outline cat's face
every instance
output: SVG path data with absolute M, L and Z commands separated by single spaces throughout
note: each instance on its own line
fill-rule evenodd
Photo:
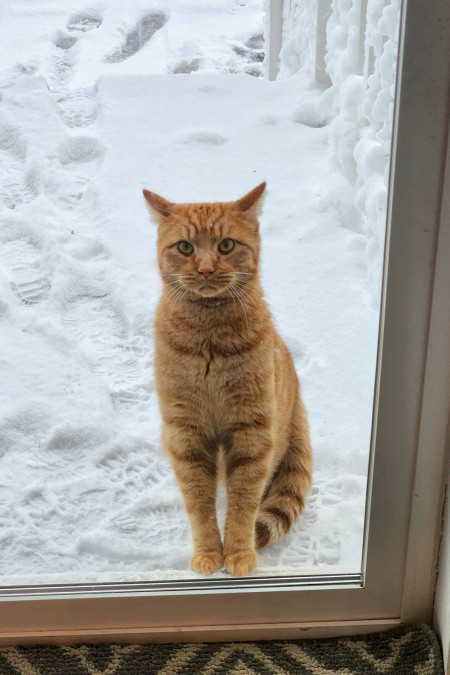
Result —
M 201 297 L 212 297 L 227 293 L 231 298 L 238 299 L 240 292 L 257 274 L 260 242 L 257 217 L 258 204 L 265 187 L 265 182 L 236 202 L 216 203 L 176 204 L 168 202 L 154 193 L 144 190 L 144 196 L 157 215 L 159 224 L 158 233 L 158 254 L 160 271 L 164 282 L 176 291 L 189 291 Z

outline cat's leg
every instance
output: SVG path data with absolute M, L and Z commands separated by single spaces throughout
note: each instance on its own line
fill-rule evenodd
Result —
M 269 472 L 269 465 L 273 444 L 269 430 L 254 429 L 250 428 L 236 431 L 232 435 L 232 441 L 226 454 L 227 497 L 228 501 L 224 537 L 224 552 L 226 568 L 229 573 L 235 576 L 245 576 L 252 572 L 257 564 L 257 555 L 255 551 L 255 527 L 256 517 Z
M 223 555 L 221 538 L 216 516 L 217 462 L 217 456 L 203 439 L 188 429 L 165 425 L 163 429 L 163 442 L 169 454 L 182 494 L 190 522 L 193 541 L 193 555 L 191 559 L 191 569 L 205 574 L 212 574 L 223 566 Z
M 291 423 L 290 434 L 286 452 L 277 468 L 263 499 L 257 515 L 256 528 L 256 547 L 259 549 L 275 542 L 288 532 L 292 525 L 298 518 L 304 507 L 311 486 L 312 464 L 312 455 L 308 425 L 304 408 L 299 397 L 294 407 Z

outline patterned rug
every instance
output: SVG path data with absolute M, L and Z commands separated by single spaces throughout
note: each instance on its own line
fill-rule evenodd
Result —
M 364 674 L 403 675 L 443 675 L 444 671 L 440 650 L 436 636 L 428 626 L 405 626 L 390 632 L 356 637 L 319 640 L 176 644 L 148 645 L 109 645 L 49 646 L 0 648 L 0 675 L 231 675 L 355 675 Z

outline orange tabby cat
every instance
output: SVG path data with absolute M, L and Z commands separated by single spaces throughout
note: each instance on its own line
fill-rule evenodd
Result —
M 265 187 L 264 182 L 236 202 L 176 204 L 144 189 L 144 195 L 158 220 L 158 257 L 163 286 L 155 323 L 155 367 L 157 388 L 163 421 L 162 437 L 181 489 L 191 526 L 194 550 L 190 565 L 196 571 L 211 575 L 224 564 L 229 573 L 236 576 L 248 575 L 258 565 L 255 550 L 275 541 L 287 532 L 302 510 L 311 484 L 311 451 L 307 420 L 291 355 L 273 325 L 258 278 L 260 240 L 258 222 L 259 205 Z M 227 509 L 223 547 L 216 517 L 216 491 L 219 463 L 223 464 L 227 490 Z

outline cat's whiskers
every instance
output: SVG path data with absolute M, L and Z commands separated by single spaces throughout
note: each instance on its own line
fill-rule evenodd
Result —
M 253 273 L 237 272 L 235 276 L 235 284 L 241 288 L 242 290 L 247 289 L 255 289 L 255 274 Z
M 168 320 L 170 320 L 172 312 L 177 302 L 183 297 L 187 290 L 179 281 L 175 280 L 176 281 L 169 282 L 168 286 L 171 286 L 167 289 L 172 295 L 172 300 L 169 309 L 168 316 Z
M 184 288 L 183 284 L 179 281 L 178 280 L 174 280 L 174 281 L 167 282 L 168 290 L 171 291 L 178 288 Z
M 170 279 L 164 278 L 165 283 L 169 285 L 176 283 L 180 283 L 180 280 L 183 281 L 185 280 L 185 275 L 181 273 L 165 273 L 164 277 L 175 277 L 175 279 Z
M 233 301 L 233 303 L 235 311 L 236 311 L 236 304 L 235 299 L 231 291 L 230 287 L 226 287 L 226 290 L 229 294 Z
M 175 306 L 185 293 L 186 289 L 179 289 L 177 293 L 174 297 L 170 306 L 168 314 L 168 321 L 170 321 L 173 310 Z
M 170 273 L 165 276 L 173 276 L 177 277 L 176 279 L 172 280 L 165 280 L 166 285 L 169 286 L 179 287 L 184 289 L 186 288 L 186 284 L 189 280 L 189 276 L 181 273 L 171 274 Z
M 184 287 L 178 282 L 173 282 L 175 283 L 168 284 L 168 288 L 167 289 L 171 297 L 172 297 L 177 294 L 177 292 L 181 290 Z
M 250 287 L 254 285 L 254 277 L 255 277 L 254 273 L 237 272 L 235 276 L 236 283 L 237 283 L 242 286 L 244 285 Z M 245 277 L 249 277 L 250 278 L 245 278 Z
M 243 308 L 244 312 L 244 315 L 246 319 L 247 328 L 248 330 L 248 324 L 247 317 L 245 312 L 245 308 L 242 305 L 242 303 L 239 299 L 233 287 L 231 285 L 228 289 L 233 300 L 235 309 L 236 309 L 236 305 L 235 300 L 236 298 L 240 303 Z
M 242 283 L 244 282 L 237 280 L 235 284 L 235 288 L 238 289 L 242 297 L 246 300 L 249 305 L 253 305 L 256 309 L 256 305 L 254 300 L 250 294 L 246 289 L 253 286 L 253 282 L 246 282 L 245 288 L 243 288 Z
M 235 296 L 240 304 L 243 310 L 246 322 L 247 328 L 247 332 L 249 329 L 249 325 L 247 312 L 245 306 L 245 300 L 242 299 L 235 285 L 231 285 L 229 288 Z

